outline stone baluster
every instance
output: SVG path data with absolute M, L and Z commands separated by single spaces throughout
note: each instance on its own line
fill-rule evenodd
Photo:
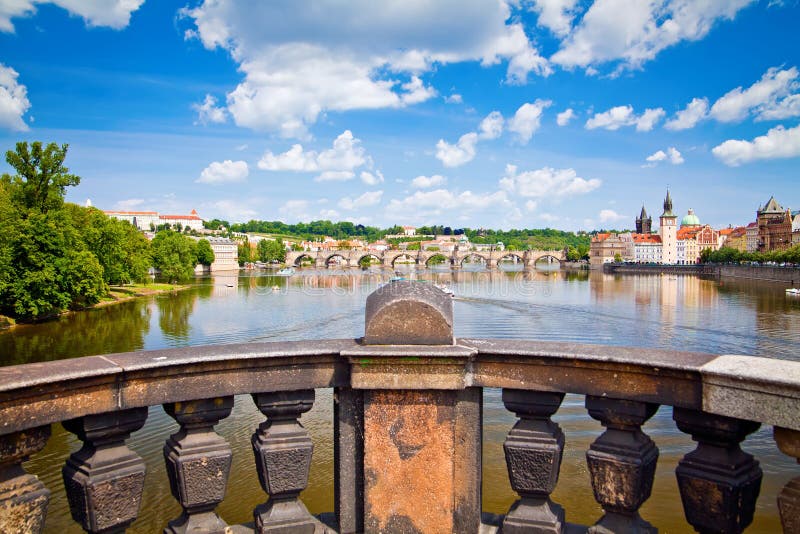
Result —
M 762 471 L 753 456 L 742 451 L 740 445 L 746 436 L 759 428 L 759 423 L 675 407 L 672 416 L 680 430 L 691 435 L 698 444 L 695 450 L 685 455 L 676 468 L 676 475 L 687 521 L 700 533 L 740 533 L 752 522 L 755 505 L 760 489 Z
M 595 498 L 606 513 L 588 532 L 597 534 L 614 533 L 643 533 L 658 532 L 655 528 L 639 516 L 638 509 L 650 497 L 658 456 L 658 448 L 640 428 L 657 410 L 658 404 L 591 396 L 586 396 L 586 406 L 591 417 L 601 422 L 607 430 L 591 444 L 586 456 Z
M 254 515 L 257 534 L 290 532 L 300 534 L 312 534 L 317 523 L 299 498 L 299 493 L 307 487 L 313 449 L 313 443 L 308 433 L 297 419 L 312 408 L 316 393 L 313 389 L 295 391 L 253 394 L 253 398 L 258 408 L 267 418 L 253 435 L 252 440 L 259 480 L 264 491 L 270 495 L 268 501 L 255 509 Z
M 564 512 L 562 507 L 552 502 L 549 497 L 557 484 L 565 440 L 562 429 L 549 418 L 558 410 L 565 393 L 541 392 L 507 389 L 503 389 L 502 396 L 505 407 L 516 414 L 520 419 L 510 431 L 504 443 L 504 449 L 511 487 L 521 496 L 511 507 L 503 522 L 502 530 L 504 534 L 529 533 L 562 533 L 565 527 Z
M 21 465 L 28 457 L 44 448 L 50 436 L 50 426 L 47 425 L 0 436 L 0 532 L 38 533 L 43 531 L 50 492 L 35 475 L 27 474 Z
M 800 532 L 800 475 L 789 481 L 778 495 L 778 506 L 784 533 L 788 534 Z M 800 463 L 800 431 L 778 427 L 774 427 L 774 438 L 778 446 L 782 452 L 794 458 Z
M 125 441 L 130 434 L 143 426 L 147 417 L 147 407 L 138 408 L 81 417 L 63 422 L 64 428 L 78 436 L 83 442 L 82 448 L 69 457 L 62 472 L 72 516 L 88 533 L 122 533 L 136 519 L 140 507 L 146 470 L 144 461 L 126 446 Z
M 230 415 L 234 402 L 233 396 L 166 404 L 164 410 L 181 425 L 180 430 L 169 437 L 164 447 L 164 456 L 172 494 L 180 503 L 184 510 L 181 516 L 168 524 L 165 533 L 176 534 L 191 533 L 224 533 L 227 526 L 213 510 L 224 499 L 232 458 L 231 448 L 225 440 L 214 431 L 213 427 L 222 419 Z

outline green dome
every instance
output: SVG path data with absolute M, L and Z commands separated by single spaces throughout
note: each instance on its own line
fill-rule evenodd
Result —
M 680 225 L 681 227 L 686 226 L 700 226 L 701 224 L 699 219 L 694 213 L 692 209 L 689 209 L 687 215 L 682 218 Z

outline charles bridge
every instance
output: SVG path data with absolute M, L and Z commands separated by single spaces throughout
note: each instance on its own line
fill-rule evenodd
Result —
M 457 248 L 453 252 L 427 251 L 423 250 L 415 251 L 391 250 L 380 252 L 372 252 L 356 249 L 351 249 L 336 251 L 319 251 L 315 252 L 301 251 L 291 251 L 286 253 L 285 263 L 289 265 L 298 266 L 306 260 L 318 268 L 328 267 L 338 260 L 341 266 L 348 267 L 358 267 L 363 258 L 371 257 L 373 263 L 392 268 L 398 260 L 410 262 L 420 266 L 427 266 L 433 257 L 444 257 L 447 264 L 454 268 L 460 268 L 468 261 L 476 261 L 484 263 L 487 268 L 492 269 L 497 268 L 502 260 L 510 260 L 523 265 L 526 269 L 533 268 L 538 261 L 550 261 L 561 262 L 566 261 L 566 255 L 564 250 L 537 250 L 521 251 L 497 250 L 483 251 L 461 250 Z
M 666 350 L 536 341 L 453 338 L 453 300 L 432 285 L 404 281 L 385 285 L 366 298 L 364 338 L 222 345 L 103 355 L 0 368 L 0 532 L 41 532 L 50 499 L 67 499 L 75 521 L 89 533 L 122 532 L 135 521 L 142 499 L 146 464 L 125 444 L 131 433 L 145 425 L 149 407 L 161 405 L 181 428 L 164 439 L 164 463 L 173 495 L 184 511 L 165 527 L 165 532 L 352 533 L 358 532 L 419 533 L 459 532 L 548 533 L 575 532 L 609 533 L 656 532 L 638 511 L 651 494 L 659 450 L 641 428 L 661 405 L 669 405 L 678 430 L 691 435 L 698 444 L 679 461 L 675 472 L 687 523 L 702 533 L 740 533 L 751 523 L 762 480 L 760 463 L 739 444 L 762 425 L 771 425 L 776 446 L 791 458 L 800 459 L 800 362 Z M 565 435 L 553 418 L 567 393 L 584 394 L 587 413 L 606 427 L 585 453 L 593 495 L 605 513 L 590 527 L 568 523 L 570 513 L 552 500 L 565 447 Z M 230 446 L 213 428 L 231 413 L 234 402 L 248 402 L 248 394 L 265 418 L 251 436 L 257 476 L 266 495 L 248 525 L 228 525 L 214 510 L 224 497 L 232 459 Z M 503 517 L 481 513 L 482 388 L 502 388 L 502 402 L 518 419 L 505 439 L 504 451 L 511 487 L 520 496 Z M 298 495 L 307 487 L 314 443 L 298 418 L 311 409 L 319 388 L 334 388 L 334 511 L 312 517 Z M 53 495 L 36 476 L 26 473 L 22 462 L 43 449 L 56 422 L 77 436 L 84 446 L 66 458 L 63 470 L 66 494 Z M 800 533 L 800 479 L 797 475 L 777 494 L 762 497 L 777 500 L 784 533 Z

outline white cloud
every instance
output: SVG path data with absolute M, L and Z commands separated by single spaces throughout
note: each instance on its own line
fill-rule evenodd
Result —
M 518 134 L 520 141 L 524 144 L 529 142 L 534 133 L 539 129 L 541 122 L 541 117 L 544 109 L 548 107 L 553 103 L 549 100 L 538 99 L 532 103 L 526 103 L 518 108 L 513 118 L 508 121 L 508 129 Z
M 438 189 L 429 191 L 417 191 L 413 194 L 402 199 L 394 199 L 389 202 L 386 211 L 389 216 L 398 219 L 428 222 L 431 218 L 446 215 L 451 218 L 463 211 L 467 211 L 471 213 L 498 210 L 506 214 L 514 209 L 512 204 L 504 191 L 478 194 L 467 191 L 460 193 L 455 193 L 445 189 Z
M 363 183 L 367 185 L 376 185 L 380 183 L 384 182 L 384 177 L 382 173 L 378 170 L 373 173 L 372 172 L 364 171 L 361 172 L 360 177 Z
M 346 181 L 355 178 L 355 173 L 351 171 L 325 171 L 320 174 L 313 179 L 318 182 L 329 181 Z
M 362 166 L 371 164 L 371 160 L 363 147 L 360 140 L 354 137 L 350 130 L 346 130 L 334 140 L 332 148 L 319 152 L 311 150 L 306 152 L 301 144 L 295 144 L 287 151 L 276 155 L 267 150 L 258 163 L 258 168 L 270 171 L 320 172 L 315 181 L 340 181 L 353 179 L 355 175 L 354 170 Z
M 308 221 L 312 219 L 309 210 L 310 205 L 308 200 L 288 200 L 278 210 L 282 220 L 287 222 Z
M 138 207 L 144 204 L 145 200 L 140 198 L 132 198 L 119 201 L 115 203 L 115 209 L 122 211 L 134 211 L 134 208 Z
M 619 214 L 615 211 L 610 209 L 604 209 L 599 212 L 599 221 L 602 223 L 615 222 L 624 220 L 629 218 L 628 216 Z
M 440 138 L 436 146 L 437 150 L 435 157 L 441 161 L 447 167 L 456 167 L 464 164 L 474 159 L 476 152 L 476 144 L 478 140 L 478 135 L 474 132 L 470 132 L 461 136 L 456 144 L 452 145 Z
M 560 126 L 565 126 L 576 116 L 572 108 L 569 108 L 564 111 L 557 114 L 557 124 Z
M 662 150 L 659 150 L 646 158 L 647 164 L 642 167 L 653 167 L 664 160 L 674 165 L 678 165 L 684 163 L 684 159 L 679 151 L 674 147 L 669 147 L 666 151 Z
M 530 212 L 534 211 L 537 207 L 538 205 L 537 201 L 532 200 L 528 200 L 527 202 L 526 200 L 525 206 L 526 210 Z
M 226 183 L 235 183 L 244 182 L 249 174 L 249 168 L 245 161 L 239 161 L 225 160 L 222 162 L 213 162 L 201 172 L 200 178 L 195 181 L 199 183 L 215 184 Z
M 450 95 L 445 97 L 444 98 L 445 102 L 449 104 L 459 104 L 463 103 L 463 98 L 461 94 L 454 93 Z
M 342 198 L 338 203 L 339 207 L 346 210 L 350 210 L 359 209 L 376 205 L 380 203 L 384 191 L 380 191 L 366 192 L 354 199 L 347 197 Z
M 505 2 L 478 0 L 449 0 L 422 2 L 356 0 L 344 3 L 319 3 L 312 9 L 298 9 L 291 2 L 207 1 L 195 8 L 180 11 L 194 26 L 185 34 L 190 38 L 198 38 L 207 49 L 221 48 L 228 51 L 244 76 L 238 87 L 227 95 L 228 108 L 237 125 L 280 132 L 284 136 L 302 138 L 322 114 L 331 111 L 403 107 L 427 100 L 436 94 L 435 88 L 424 84 L 424 75 L 436 66 L 467 61 L 480 61 L 485 67 L 507 60 L 506 80 L 513 83 L 524 82 L 531 72 L 544 75 L 550 72 L 548 62 L 540 56 Z
M 780 100 L 762 107 L 756 120 L 778 120 L 800 116 L 800 94 L 792 94 Z
M 601 113 L 597 113 L 585 122 L 585 129 L 591 129 L 602 128 L 613 131 L 625 126 L 636 126 L 636 131 L 648 131 L 652 130 L 656 123 L 666 114 L 662 108 L 646 109 L 641 115 L 637 116 L 634 111 L 631 105 L 625 106 L 617 106 Z
M 546 167 L 536 170 L 517 173 L 517 166 L 508 164 L 505 170 L 505 175 L 499 182 L 501 189 L 520 196 L 539 199 L 554 200 L 590 192 L 598 188 L 602 182 L 598 179 L 591 179 L 587 180 L 578 176 L 575 170 L 570 168 L 564 169 L 555 169 Z
M 676 113 L 675 117 L 665 123 L 664 127 L 669 130 L 677 131 L 692 128 L 700 121 L 706 117 L 709 105 L 708 99 L 704 98 L 694 98 L 684 109 Z
M 533 10 L 538 13 L 538 25 L 548 28 L 555 34 L 560 37 L 565 37 L 570 33 L 572 20 L 574 16 L 574 10 L 577 0 L 533 0 Z
M 585 68 L 608 62 L 619 62 L 621 68 L 638 68 L 666 48 L 685 40 L 694 41 L 704 38 L 718 20 L 734 19 L 738 11 L 755 0 L 596 0 L 582 17 L 581 21 L 568 37 L 562 41 L 560 50 L 550 58 L 553 63 L 569 68 L 578 67 Z
M 82 17 L 88 26 L 105 26 L 117 29 L 125 28 L 129 24 L 131 13 L 135 11 L 143 4 L 145 0 L 53 0 L 49 2 L 45 0 L 7 0 L 0 3 L 0 31 L 15 32 L 11 18 L 32 16 L 36 10 L 35 4 L 42 4 L 51 3 L 67 10 L 70 14 Z
M 18 82 L 18 74 L 15 70 L 0 63 L 0 128 L 7 128 L 16 131 L 27 131 L 29 128 L 22 118 L 30 107 L 30 103 L 27 97 L 27 87 Z
M 483 119 L 479 126 L 479 139 L 497 139 L 503 132 L 504 119 L 501 113 L 497 111 L 493 111 Z
M 429 177 L 428 176 L 420 175 L 413 179 L 411 182 L 412 187 L 419 189 L 427 189 L 444 185 L 447 180 L 444 176 L 438 175 L 433 175 Z
M 195 124 L 222 123 L 226 122 L 227 118 L 226 108 L 217 106 L 217 99 L 208 93 L 203 102 L 192 104 L 192 109 L 198 113 L 198 118 Z
M 205 215 L 210 218 L 218 218 L 232 222 L 244 222 L 258 218 L 258 212 L 250 206 L 243 202 L 241 198 L 233 200 L 227 199 L 218 200 L 201 206 Z
M 756 137 L 753 141 L 739 140 L 728 140 L 712 149 L 712 154 L 728 166 L 737 166 L 757 160 L 764 160 L 796 157 L 800 156 L 800 125 L 786 130 L 783 126 L 778 126 L 769 130 L 766 135 Z
M 768 69 L 761 79 L 746 89 L 738 87 L 730 91 L 716 101 L 711 108 L 709 115 L 721 122 L 734 122 L 744 120 L 752 110 L 760 119 L 786 118 L 785 113 L 795 106 L 791 97 L 786 105 L 785 98 L 800 87 L 797 80 L 800 73 L 796 67 L 783 70 L 772 68 Z
M 319 212 L 321 218 L 324 219 L 329 220 L 336 219 L 340 217 L 340 213 L 338 211 L 331 209 L 324 209 Z
M 653 109 L 646 109 L 644 113 L 636 119 L 636 131 L 650 131 L 654 128 L 655 124 L 661 120 L 665 115 L 665 111 L 661 108 L 657 108 Z

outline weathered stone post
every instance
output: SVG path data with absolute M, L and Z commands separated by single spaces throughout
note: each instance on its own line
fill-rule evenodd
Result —
M 800 475 L 789 481 L 778 495 L 778 505 L 784 533 L 800 532 Z M 774 429 L 774 438 L 781 451 L 794 458 L 800 463 L 800 431 L 783 428 L 775 426 Z
M 344 354 L 351 359 L 351 388 L 363 390 L 363 530 L 367 532 L 400 533 L 477 532 L 480 526 L 481 485 L 481 388 L 467 387 L 467 370 L 474 352 L 471 348 L 454 346 L 452 300 L 450 296 L 429 284 L 414 282 L 396 282 L 385 285 L 367 298 L 364 346 Z
M 21 465 L 28 457 L 44 448 L 50 436 L 50 425 L 39 427 L 0 436 L 0 532 L 22 532 L 34 534 L 42 532 L 50 496 L 50 492 L 36 476 L 26 473 Z

